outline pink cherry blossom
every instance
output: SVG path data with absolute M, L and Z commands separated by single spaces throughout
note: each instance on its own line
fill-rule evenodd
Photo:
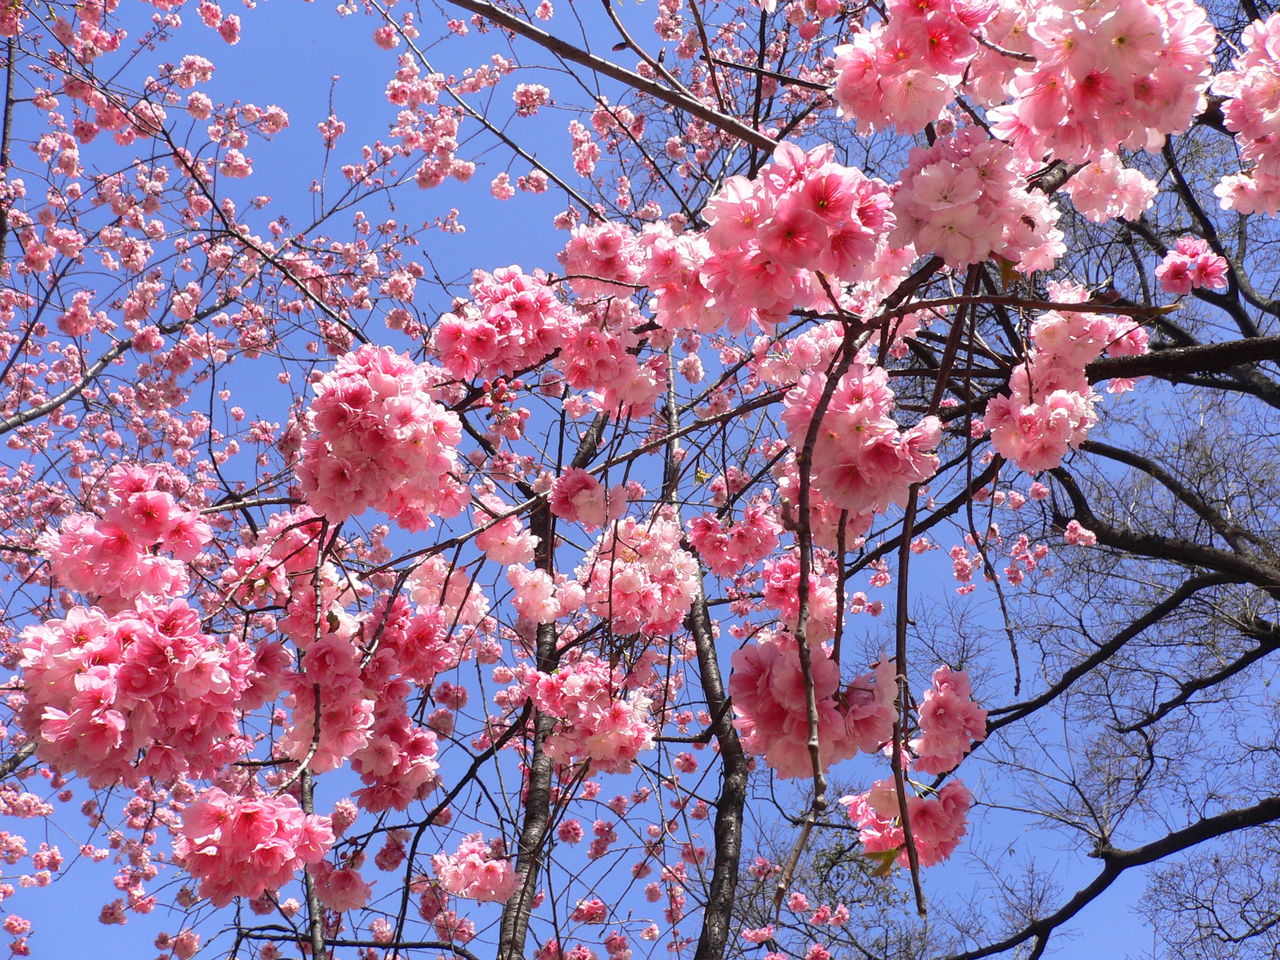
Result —
M 966 832 L 966 817 L 973 798 L 960 780 L 952 779 L 934 795 L 909 797 L 908 812 L 919 861 L 922 866 L 932 866 L 950 857 Z M 896 853 L 895 861 L 903 868 L 910 867 L 910 856 L 906 848 L 905 834 L 900 821 L 900 809 L 896 787 L 892 778 L 876 782 L 867 793 L 841 798 L 841 803 L 846 806 L 850 820 L 859 828 L 859 838 L 868 854 Z
M 459 845 L 453 854 L 437 854 L 432 857 L 432 864 L 443 889 L 452 895 L 481 902 L 505 902 L 516 892 L 517 880 L 512 864 L 506 857 L 501 841 L 485 841 L 479 832 L 467 836 Z
M 612 630 L 620 635 L 637 632 L 664 634 L 676 630 L 692 604 L 696 587 L 697 564 L 692 555 L 680 547 L 681 529 L 664 510 L 649 520 L 628 516 L 605 529 L 577 568 L 577 576 L 584 589 L 587 609 L 594 615 L 610 622 Z
M 1228 284 L 1229 265 L 1223 257 L 1211 251 L 1207 241 L 1201 238 L 1183 237 L 1176 242 L 1174 249 L 1169 251 L 1154 273 L 1166 292 L 1180 296 L 1190 293 L 1193 289 L 1204 288 L 1215 290 L 1225 289 Z
M 970 684 L 967 674 L 944 666 L 934 672 L 931 689 L 926 691 L 919 707 L 920 737 L 909 743 L 916 756 L 915 768 L 930 774 L 948 773 L 969 751 L 973 743 L 984 740 L 986 735 L 986 712 L 972 701 Z
M 462 487 L 453 474 L 460 428 L 457 416 L 431 398 L 441 378 L 439 369 L 416 364 L 388 349 L 366 346 L 340 359 L 334 370 L 319 379 L 308 420 L 312 431 L 305 441 L 297 475 L 311 506 L 334 523 L 372 507 L 386 512 L 409 529 L 422 529 L 432 524 L 431 515 L 452 516 L 463 508 Z
M 546 741 L 545 748 L 550 756 L 562 762 L 585 760 L 602 772 L 628 772 L 641 753 L 652 748 L 654 730 L 650 712 L 651 700 L 645 691 L 632 689 L 638 685 L 617 669 L 591 655 L 584 655 L 562 666 L 553 674 L 538 673 L 532 678 L 528 693 L 538 709 L 559 719 L 557 729 Z
M 812 775 L 812 763 L 808 749 L 809 725 L 800 659 L 794 641 L 784 636 L 748 644 L 734 654 L 729 688 L 747 747 L 764 758 L 780 777 L 806 777 Z M 813 647 L 809 653 L 818 714 L 819 755 L 824 769 L 861 751 L 875 752 L 893 735 L 893 704 L 897 691 L 890 662 L 879 663 L 872 675 L 857 678 L 845 691 L 840 689 L 839 668 L 820 647 Z
M 251 797 L 229 795 L 218 787 L 209 787 L 185 811 L 174 841 L 174 856 L 200 884 L 200 895 L 208 898 L 216 907 L 227 906 L 235 896 L 254 897 L 266 891 L 275 891 L 293 879 L 299 869 L 322 860 L 334 840 L 328 817 L 305 814 L 292 797 Z

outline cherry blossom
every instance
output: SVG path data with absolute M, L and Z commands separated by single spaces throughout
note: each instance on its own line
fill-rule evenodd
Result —
M 1211 251 L 1208 242 L 1200 238 L 1184 237 L 1179 239 L 1156 269 L 1155 274 L 1165 292 L 1181 296 L 1190 293 L 1193 289 L 1204 288 L 1218 291 L 1227 287 L 1229 268 L 1227 261 L 1221 256 Z
M 305 443 L 298 468 L 299 480 L 311 506 L 331 521 L 339 521 L 371 507 L 385 511 L 407 529 L 420 530 L 431 526 L 433 515 L 450 516 L 462 509 L 463 488 L 451 474 L 455 466 L 460 427 L 456 416 L 430 397 L 441 378 L 438 370 L 427 365 L 417 365 L 390 350 L 366 346 L 340 360 L 333 370 L 319 379 L 308 421 L 312 430 Z
M 799 655 L 794 640 L 781 636 L 746 645 L 734 655 L 730 688 L 748 749 L 763 756 L 780 777 L 804 777 L 813 773 L 807 745 L 809 738 L 809 720 L 805 705 L 804 682 Z M 809 651 L 814 693 L 817 705 L 819 755 L 824 768 L 859 751 L 875 752 L 892 737 L 893 703 L 897 690 L 891 661 L 882 661 L 871 674 L 854 680 L 845 691 L 841 689 L 839 667 L 818 647 Z
M 296 871 L 323 858 L 334 840 L 328 818 L 305 814 L 291 797 L 250 797 L 229 795 L 218 787 L 210 787 L 185 810 L 174 841 L 174 855 L 200 883 L 199 892 L 216 906 L 226 906 L 236 896 L 253 896 L 278 889 L 292 879 Z
M 1259 508 L 1236 495 L 1253 449 L 1216 462 L 1213 433 L 1242 435 L 1267 387 L 1267 217 L 1279 209 L 1280 16 L 1253 23 L 1185 0 L 896 0 L 853 10 L 833 0 L 759 1 L 750 11 L 671 0 L 586 21 L 475 0 L 455 10 L 341 4 L 339 14 L 374 19 L 345 35 L 382 95 L 351 104 L 349 79 L 333 76 L 329 96 L 271 105 L 225 54 L 282 60 L 304 31 L 267 30 L 253 4 L 87 1 L 72 8 L 5 4 L 0 31 L 10 42 L 0 234 L 8 241 L 0 332 L 0 553 L 7 567 L 0 653 L 9 667 L 0 839 L 10 952 L 22 957 L 44 941 L 30 900 L 83 862 L 111 863 L 110 882 L 89 912 L 183 960 L 230 939 L 269 960 L 300 951 L 399 955 L 426 941 L 447 954 L 629 960 L 636 948 L 721 956 L 731 940 L 813 960 L 839 956 L 872 900 L 834 897 L 764 845 L 762 796 L 810 824 L 795 850 L 816 855 L 831 835 L 820 782 L 853 784 L 842 804 L 874 871 L 905 891 L 960 848 L 974 799 L 958 778 L 987 734 L 1010 725 L 980 799 L 1007 808 L 1043 755 L 1074 762 L 1074 741 L 1179 722 L 1241 730 L 1261 695 L 1178 697 L 1178 687 L 1261 681 L 1134 633 L 1121 660 L 1076 662 L 1070 617 L 1010 652 L 980 588 L 1012 625 L 1051 592 L 1082 626 L 1115 619 L 1112 607 L 1079 606 L 1081 557 L 1159 594 L 1176 536 L 1216 585 L 1271 582 L 1249 559 Z M 1037 720 L 1086 686 L 1114 697 L 1106 731 L 1077 711 L 1059 741 Z M 1231 626 L 1214 587 L 1167 621 Z M 742 919 L 758 882 L 787 914 Z M 1183 408 L 1212 412 L 1188 441 Z
M 919 721 L 921 736 L 909 744 L 916 755 L 915 769 L 932 774 L 946 773 L 958 765 L 974 743 L 986 739 L 986 712 L 972 701 L 970 683 L 966 673 L 941 666 L 934 674 L 931 688 L 925 692 L 923 701 L 919 707 Z
M 961 781 L 953 778 L 934 795 L 909 797 L 907 808 L 920 865 L 932 866 L 950 857 L 966 832 L 966 818 L 973 799 Z M 891 855 L 901 867 L 908 867 L 910 855 L 906 847 L 905 832 L 901 824 L 899 799 L 892 779 L 875 782 L 867 793 L 841 798 L 850 819 L 859 829 L 859 839 L 867 853 Z
M 624 697 L 629 687 L 634 687 L 621 672 L 591 656 L 583 656 L 552 674 L 538 674 L 531 682 L 529 695 L 540 710 L 561 720 L 559 727 L 546 741 L 547 754 L 560 761 L 586 760 L 603 772 L 628 772 L 639 755 L 653 746 L 653 726 L 650 716 L 651 698 L 640 689 Z
M 444 890 L 453 895 L 482 902 L 491 901 L 504 902 L 515 893 L 517 880 L 511 865 L 504 857 L 501 843 L 486 842 L 480 833 L 470 835 L 461 842 L 453 854 L 438 854 L 432 857 L 433 866 Z

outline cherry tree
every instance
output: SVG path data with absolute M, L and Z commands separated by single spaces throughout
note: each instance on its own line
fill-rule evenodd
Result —
M 625 960 L 634 956 L 1036 958 L 1050 954 L 1126 873 L 1144 874 L 1156 957 L 1265 957 L 1275 953 L 1280 767 L 1273 653 L 1280 647 L 1276 412 L 1280 404 L 1275 215 L 1280 211 L 1280 18 L 1253 1 L 1203 8 L 1190 0 L 612 3 L 369 0 L 340 6 L 325 37 L 377 92 L 347 111 L 337 86 L 288 109 L 272 59 L 325 10 L 287 4 L 87 1 L 5 5 L 0 167 L 3 495 L 5 705 L 0 888 L 13 955 L 39 951 L 58 892 L 94 873 L 85 919 L 144 931 L 160 956 Z M 510 265 L 507 243 L 533 238 L 539 260 Z

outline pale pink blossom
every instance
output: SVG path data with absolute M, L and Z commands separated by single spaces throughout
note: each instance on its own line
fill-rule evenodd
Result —
M 442 888 L 452 895 L 481 902 L 505 902 L 515 893 L 517 882 L 515 872 L 500 840 L 485 841 L 480 833 L 467 835 L 453 854 L 437 854 L 432 857 L 432 863 Z
M 986 711 L 973 702 L 968 674 L 944 666 L 934 672 L 931 689 L 926 691 L 919 707 L 920 737 L 911 741 L 910 746 L 916 757 L 915 768 L 927 773 L 942 774 L 952 770 L 968 752 L 973 743 L 984 740 L 986 735 Z

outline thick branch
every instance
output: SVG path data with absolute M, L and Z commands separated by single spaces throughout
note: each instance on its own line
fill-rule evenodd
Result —
M 504 906 L 501 921 L 501 931 L 497 957 L 501 960 L 520 960 L 524 955 L 524 946 L 536 892 L 546 834 L 550 819 L 550 799 L 553 762 L 543 749 L 543 744 L 552 731 L 555 719 L 539 712 L 536 717 L 531 761 L 528 774 L 528 785 L 524 800 L 525 817 L 520 836 L 516 862 L 517 892 Z M 554 624 L 539 625 L 539 647 L 544 631 L 554 636 Z
M 323 911 L 320 903 L 311 871 L 308 869 L 303 872 L 304 892 L 307 909 L 308 940 L 311 947 L 311 954 L 314 960 L 325 960 L 327 955 L 323 924 Z M 313 785 L 312 775 L 305 762 L 300 766 L 302 807 L 307 814 L 314 814 Z M 316 736 L 318 740 L 320 725 L 316 723 Z M 317 691 L 316 698 L 318 711 L 319 695 Z
M 117 342 L 89 367 L 81 378 L 57 395 L 42 403 L 16 414 L 0 423 L 0 435 L 38 419 L 58 408 L 76 397 L 94 382 L 95 378 L 113 362 L 132 348 L 132 340 L 123 340 Z
M 1147 474 L 1164 486 L 1180 501 L 1193 511 L 1238 552 L 1247 552 L 1243 542 L 1247 540 L 1259 546 L 1264 546 L 1257 536 L 1227 519 L 1154 460 L 1130 451 L 1097 441 L 1087 440 L 1080 446 L 1086 453 L 1094 453 L 1130 466 Z
M 30 757 L 36 752 L 36 743 L 33 739 L 19 747 L 13 755 L 0 763 L 0 778 L 7 777 L 12 774 Z
M 1218 571 L 1257 585 L 1273 595 L 1280 595 L 1280 572 L 1254 558 L 1244 557 L 1210 546 L 1114 526 L 1094 514 L 1078 485 L 1064 468 L 1056 468 L 1051 473 L 1067 493 L 1078 521 L 1096 535 L 1099 544 L 1155 559 L 1167 560 L 1187 566 Z
M 555 718 L 535 710 L 533 722 L 533 737 L 524 802 L 524 818 L 518 843 L 516 866 L 517 893 L 503 906 L 497 960 L 520 960 L 524 955 L 524 947 L 536 893 L 546 837 L 551 817 L 551 792 L 554 764 L 543 745 L 554 730 Z M 554 518 L 546 502 L 540 504 L 531 519 L 531 531 L 539 538 L 535 559 L 537 566 L 550 575 L 554 575 Z M 540 623 L 536 633 L 536 666 L 539 671 L 552 672 L 557 662 L 557 631 L 554 623 Z
M 1177 708 L 1188 702 L 1196 693 L 1211 688 L 1237 674 L 1280 647 L 1280 633 L 1274 629 L 1258 633 L 1259 644 L 1218 670 L 1208 675 L 1180 682 L 1177 687 L 1179 692 L 1134 723 L 1118 728 L 1117 732 L 1122 734 L 1134 732 L 1156 722 Z
M 1239 367 L 1251 366 L 1262 361 L 1280 361 L 1280 336 L 1247 338 L 1218 343 L 1156 350 L 1143 356 L 1107 357 L 1099 359 L 1088 365 L 1086 372 L 1090 383 L 1121 377 L 1134 377 L 1148 375 L 1172 379 L 1184 374 L 1218 372 L 1230 372 Z
M 699 594 L 686 620 L 696 646 L 702 687 L 713 719 L 712 728 L 717 740 L 722 767 L 721 783 L 714 826 L 714 850 L 711 883 L 694 960 L 719 960 L 723 957 L 731 930 L 736 899 L 743 833 L 743 818 L 749 769 L 749 763 L 730 719 L 726 694 L 718 661 L 707 603 L 699 585 Z
M 991 710 L 988 716 L 1000 718 L 988 721 L 987 734 L 1026 716 L 1051 702 L 1072 686 L 1077 680 L 1108 660 L 1127 643 L 1173 612 L 1197 592 L 1208 587 L 1230 582 L 1229 578 L 1219 574 L 1192 576 L 1176 590 L 1103 644 L 1091 655 L 1063 673 L 1059 681 L 1035 698 L 1005 707 Z
M 1143 846 L 1127 850 L 1104 848 L 1096 853 L 1104 862 L 1104 868 L 1090 884 L 1078 892 L 1055 913 L 1031 923 L 1021 931 L 1001 941 L 976 950 L 954 955 L 950 960 L 976 960 L 1006 951 L 1034 938 L 1042 938 L 1071 919 L 1107 889 L 1126 869 L 1151 863 L 1211 839 L 1239 830 L 1272 822 L 1280 818 L 1280 797 L 1268 797 L 1254 806 L 1225 812 L 1205 819 Z

